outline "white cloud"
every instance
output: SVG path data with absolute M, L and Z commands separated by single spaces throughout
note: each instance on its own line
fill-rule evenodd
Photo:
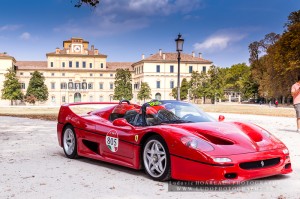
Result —
M 235 32 L 231 30 L 223 30 L 214 34 L 201 43 L 195 43 L 194 46 L 195 51 L 204 51 L 213 52 L 223 50 L 230 46 L 230 45 L 243 39 L 244 37 L 245 39 L 246 34 Z
M 3 25 L 5 26 L 0 26 L 0 32 L 3 31 L 13 31 L 18 29 L 22 26 L 20 25 Z
M 71 21 L 58 27 L 54 28 L 54 31 L 63 32 L 79 35 L 86 36 L 90 35 L 99 36 L 115 34 L 127 32 L 147 27 L 156 20 L 161 18 L 161 16 L 168 16 L 176 13 L 187 14 L 191 11 L 198 9 L 201 5 L 202 0 L 150 0 L 102 0 L 99 6 L 95 9 L 94 14 L 91 18 L 81 20 Z
M 29 40 L 31 38 L 31 34 L 27 32 L 25 32 L 20 35 L 20 39 L 25 40 Z

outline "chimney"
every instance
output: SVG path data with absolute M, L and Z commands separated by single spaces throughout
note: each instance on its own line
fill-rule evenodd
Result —
M 91 51 L 94 51 L 94 45 L 91 45 Z
M 145 59 L 145 55 L 143 53 L 142 55 L 142 60 L 144 60 Z
M 202 58 L 202 53 L 199 53 L 199 58 Z
M 196 52 L 192 51 L 192 57 L 195 57 L 195 53 Z
M 55 53 L 58 54 L 60 53 L 60 50 L 57 46 Z
M 162 56 L 162 49 L 159 49 L 159 55 Z
M 165 60 L 165 53 L 163 53 L 163 60 Z

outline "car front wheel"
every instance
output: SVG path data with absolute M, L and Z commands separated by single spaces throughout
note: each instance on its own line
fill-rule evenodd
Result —
M 147 139 L 143 148 L 143 161 L 145 169 L 147 174 L 155 180 L 161 181 L 165 181 L 170 179 L 171 174 L 170 163 L 170 157 L 168 149 L 166 144 L 162 137 L 158 135 L 154 135 Z
M 71 159 L 74 159 L 78 157 L 77 152 L 77 141 L 75 132 L 73 127 L 69 125 L 64 129 L 63 138 L 63 146 L 64 152 L 67 157 Z

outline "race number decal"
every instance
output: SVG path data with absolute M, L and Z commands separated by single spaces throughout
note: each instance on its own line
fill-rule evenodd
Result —
M 108 132 L 106 136 L 106 144 L 108 147 L 112 152 L 116 152 L 118 149 L 118 147 L 119 141 L 117 132 L 114 130 L 112 130 Z

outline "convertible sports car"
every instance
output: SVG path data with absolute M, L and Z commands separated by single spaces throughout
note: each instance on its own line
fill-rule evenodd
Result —
M 144 169 L 149 176 L 155 180 L 163 181 L 171 179 L 194 181 L 215 181 L 219 183 L 229 184 L 259 178 L 292 172 L 288 148 L 279 140 L 266 130 L 253 124 L 238 122 L 224 122 L 224 117 L 219 115 L 219 122 L 202 111 L 196 106 L 185 102 L 168 100 L 146 102 L 141 106 L 123 100 L 118 103 L 81 103 L 65 104 L 61 106 L 58 118 L 57 132 L 59 145 L 63 148 L 65 155 L 69 158 L 74 158 L 82 156 L 112 163 L 136 169 Z M 87 105 L 106 105 L 105 107 L 82 115 L 76 114 L 71 110 L 72 106 Z

